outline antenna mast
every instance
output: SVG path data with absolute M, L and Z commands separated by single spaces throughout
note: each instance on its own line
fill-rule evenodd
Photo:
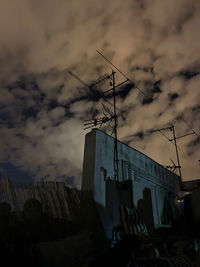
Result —
M 177 160 L 178 166 L 177 167 L 179 171 L 179 175 L 182 182 L 182 178 L 181 167 L 179 157 L 177 145 L 176 139 L 177 139 L 175 132 L 175 127 L 173 124 L 170 129 L 171 131 L 172 129 L 174 143 L 175 147 Z
M 160 132 L 164 137 L 168 139 L 168 141 L 172 142 L 172 143 L 175 147 L 177 161 L 177 165 L 174 164 L 172 160 L 173 166 L 174 167 L 168 166 L 166 167 L 169 168 L 170 168 L 174 170 L 177 169 L 179 170 L 179 175 L 182 182 L 182 177 L 180 161 L 179 156 L 178 149 L 180 150 L 177 145 L 177 144 L 176 140 L 181 138 L 186 137 L 186 136 L 196 134 L 193 132 L 191 132 L 187 134 L 180 136 L 177 137 L 175 131 L 175 126 L 172 124 L 171 126 L 160 129 L 157 129 L 150 132 Z M 169 139 L 166 135 L 162 133 L 162 130 L 168 130 L 172 131 L 173 137 L 172 139 Z
M 111 112 L 103 103 L 102 105 L 104 110 L 107 114 L 103 113 L 105 117 L 102 117 L 90 120 L 85 120 L 84 124 L 85 128 L 83 129 L 87 129 L 95 127 L 100 125 L 100 129 L 102 125 L 103 124 L 108 123 L 108 128 L 112 122 L 114 122 L 114 126 L 111 135 L 114 133 L 114 179 L 116 182 L 119 181 L 119 173 L 118 168 L 119 170 L 118 163 L 118 143 L 117 128 L 118 124 L 117 119 L 116 95 L 116 88 L 120 86 L 129 81 L 129 79 L 128 78 L 119 84 L 116 85 L 115 78 L 116 71 L 112 70 L 112 74 L 110 75 L 104 75 L 103 78 L 99 79 L 95 82 L 93 82 L 91 86 L 86 83 L 79 77 L 70 71 L 69 70 L 69 74 L 72 76 L 85 86 L 89 88 L 89 89 L 93 89 L 93 87 L 106 80 L 106 79 L 110 79 L 110 86 L 112 86 L 112 88 L 110 88 L 106 91 L 102 93 L 100 93 L 101 97 L 110 103 L 109 101 L 105 99 L 105 95 L 110 92 L 112 91 L 113 100 L 113 104 L 111 104 L 113 107 L 113 112 Z
M 116 103 L 116 90 L 115 85 L 116 87 L 115 80 L 115 75 L 116 73 L 113 69 L 112 72 L 112 76 L 111 74 L 112 80 L 112 87 L 113 93 L 114 115 L 114 165 L 115 179 L 116 181 L 120 180 L 118 178 L 118 149 L 117 132 L 117 120 Z

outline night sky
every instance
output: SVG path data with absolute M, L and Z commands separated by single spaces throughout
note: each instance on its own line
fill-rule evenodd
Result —
M 1 90 L 0 105 L 0 168 L 18 183 L 35 180 L 61 180 L 72 186 L 80 188 L 85 131 L 83 129 L 83 119 L 91 119 L 96 115 L 101 116 L 101 102 L 112 108 L 106 99 L 100 99 L 100 93 L 110 88 L 108 81 L 90 89 L 82 84 L 69 74 L 70 70 L 89 85 L 106 74 L 111 74 L 111 66 L 95 50 L 100 51 L 133 81 L 119 89 L 117 99 L 119 127 L 118 132 L 119 139 L 146 154 L 163 165 L 171 165 L 171 160 L 176 161 L 175 148 L 166 138 L 172 138 L 171 131 L 164 131 L 165 137 L 158 132 L 151 134 L 152 130 L 166 127 L 173 123 L 178 136 L 190 133 L 192 128 L 196 134 L 177 140 L 182 168 L 183 180 L 199 179 L 200 117 L 200 0 L 170 0 L 166 1 L 156 0 L 113 0 L 109 1 L 45 0 L 0 0 L 0 86 Z M 117 72 L 115 82 L 120 83 L 125 78 Z M 144 94 L 140 93 L 135 85 L 141 89 Z M 113 100 L 108 96 L 109 101 Z

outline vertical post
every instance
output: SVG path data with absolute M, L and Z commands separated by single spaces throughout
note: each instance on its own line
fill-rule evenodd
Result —
M 171 127 L 171 129 L 173 133 L 173 138 L 176 151 L 177 162 L 179 171 L 179 175 L 182 183 L 182 176 L 180 163 L 179 158 L 178 150 L 176 141 L 177 137 L 176 139 L 175 128 L 173 124 Z
M 117 129 L 117 121 L 116 104 L 116 96 L 115 79 L 115 74 L 116 72 L 112 70 L 112 78 L 113 94 L 114 110 L 114 136 L 115 134 L 114 139 L 114 169 L 115 181 L 118 181 L 118 152 Z

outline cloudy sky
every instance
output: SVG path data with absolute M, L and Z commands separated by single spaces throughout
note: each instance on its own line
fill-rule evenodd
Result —
M 121 88 L 118 94 L 117 102 L 119 117 L 119 139 L 141 151 L 164 165 L 171 165 L 171 160 L 176 161 L 174 146 L 159 132 L 151 134 L 151 130 L 166 127 L 173 123 L 178 136 L 190 133 L 192 128 L 196 134 L 177 140 L 178 143 L 184 181 L 199 178 L 200 115 L 200 0 L 170 0 L 166 1 L 156 0 L 107 0 L 82 0 L 0 0 L 0 94 L 0 161 L 2 168 L 16 168 L 18 172 L 26 174 L 23 179 L 51 179 L 64 180 L 70 185 L 80 187 L 84 141 L 83 121 L 101 113 L 101 101 L 98 93 L 109 88 L 109 84 L 105 83 L 90 90 L 70 75 L 70 70 L 89 84 L 106 74 L 111 74 L 111 67 L 95 50 L 99 50 L 133 81 L 133 85 Z M 123 81 L 123 76 L 117 72 L 116 83 Z M 163 131 L 168 138 L 172 138 L 172 131 Z M 144 92 L 145 96 L 137 91 L 135 83 Z M 16 179 L 20 179 L 19 173 Z

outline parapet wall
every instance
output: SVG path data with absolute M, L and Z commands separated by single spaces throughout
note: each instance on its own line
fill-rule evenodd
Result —
M 142 210 L 144 217 L 150 209 L 152 214 L 152 219 L 149 223 L 149 227 L 158 227 L 164 225 L 170 225 L 176 214 L 175 213 L 173 201 L 176 194 L 180 189 L 180 178 L 175 174 L 171 172 L 144 154 L 118 141 L 118 162 L 119 170 L 118 177 L 121 182 L 127 181 L 131 181 L 132 187 L 129 193 L 132 197 L 132 201 L 126 204 L 130 206 L 133 205 L 140 208 Z M 119 223 L 119 209 L 121 194 L 125 193 L 118 188 L 114 189 L 115 185 L 109 187 L 109 183 L 113 185 L 114 179 L 114 139 L 110 136 L 97 129 L 94 129 L 86 135 L 85 142 L 85 147 L 83 169 L 82 190 L 93 192 L 94 201 L 96 202 L 104 225 L 107 236 L 111 238 L 112 229 Z M 112 194 L 114 201 L 110 204 L 111 200 L 110 195 Z M 170 208 L 170 212 L 166 211 Z

